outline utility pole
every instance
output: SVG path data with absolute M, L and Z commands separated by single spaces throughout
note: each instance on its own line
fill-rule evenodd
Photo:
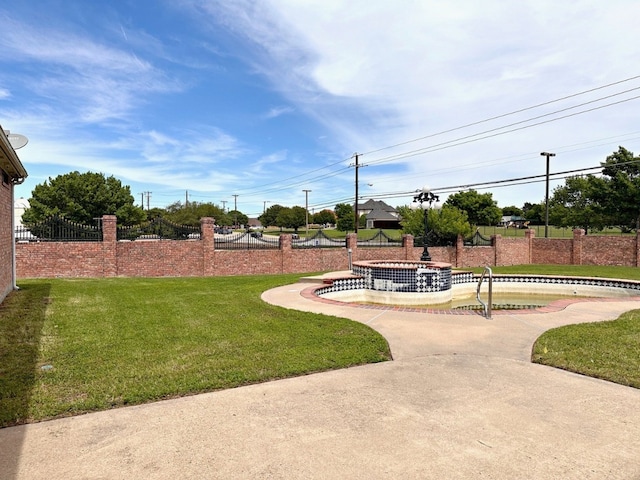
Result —
M 554 157 L 556 153 L 542 152 L 539 154 L 546 157 L 546 182 L 545 205 L 545 238 L 548 238 L 549 214 L 549 174 L 550 176 L 549 167 L 549 161 L 550 157 Z
M 231 195 L 234 197 L 234 227 L 237 227 L 237 197 L 240 195 L 236 194 Z
M 308 240 L 309 232 L 309 228 L 308 209 L 308 193 L 312 191 L 313 190 L 303 189 L 303 192 L 305 192 L 305 204 L 306 224 L 306 237 Z
M 266 203 L 272 203 L 269 201 L 263 201 L 263 215 L 266 211 Z
M 186 190 L 185 193 L 185 206 L 188 207 L 189 203 L 188 190 Z
M 355 159 L 355 194 L 354 217 L 354 230 L 357 239 L 359 221 L 358 214 L 358 199 L 359 195 L 358 188 L 358 184 L 359 182 L 358 177 L 359 163 L 358 165 L 359 156 L 356 152 L 354 155 Z
M 223 206 L 223 214 L 226 210 L 226 205 L 227 201 L 225 200 L 221 200 L 221 202 Z
M 146 195 L 147 203 L 147 210 L 149 210 L 149 205 L 150 197 L 152 192 L 148 191 L 144 192 L 142 192 L 141 195 L 142 208 L 144 209 L 144 199 Z

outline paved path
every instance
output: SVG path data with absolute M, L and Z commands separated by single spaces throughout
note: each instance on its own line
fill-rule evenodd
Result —
M 578 303 L 554 313 L 500 315 L 488 320 L 480 316 L 408 313 L 329 305 L 303 298 L 300 293 L 310 284 L 300 283 L 264 292 L 265 301 L 295 309 L 338 315 L 363 322 L 381 332 L 390 341 L 393 361 L 189 397 L 0 430 L 0 479 L 473 479 L 640 479 L 640 391 L 530 363 L 530 350 L 535 339 L 546 329 L 567 323 L 613 319 L 625 311 L 640 307 L 637 301 Z

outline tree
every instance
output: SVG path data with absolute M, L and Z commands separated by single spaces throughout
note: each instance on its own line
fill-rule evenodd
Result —
M 502 210 L 502 215 L 505 216 L 522 216 L 523 214 L 523 210 L 517 207 L 512 205 L 512 206 L 503 207 Z
M 70 173 L 51 178 L 35 187 L 29 200 L 30 208 L 26 209 L 23 218 L 25 224 L 32 225 L 52 215 L 58 215 L 63 216 L 68 220 L 89 225 L 95 224 L 95 219 L 107 215 L 117 215 L 118 225 L 135 225 L 141 223 L 146 217 L 143 209 L 134 205 L 134 199 L 130 192 L 130 187 L 121 185 L 121 181 L 112 176 L 107 177 L 103 174 L 90 172 L 82 173 L 75 171 Z
M 480 194 L 474 190 L 470 190 L 465 192 L 460 192 L 449 196 L 445 204 L 455 207 L 467 213 L 469 222 L 473 225 L 497 225 L 501 219 L 502 211 L 492 197 L 491 193 Z
M 296 233 L 300 227 L 306 225 L 307 211 L 303 207 L 297 206 L 292 207 L 283 207 L 280 211 L 276 220 L 276 225 L 282 228 L 293 228 Z
M 640 230 L 640 157 L 635 157 L 633 153 L 620 146 L 618 151 L 608 156 L 603 164 L 604 183 L 592 191 L 593 199 L 599 203 L 609 218 L 609 225 L 617 225 L 624 229 L 633 229 Z
M 532 224 L 536 225 L 540 225 L 545 223 L 545 204 L 543 203 L 534 204 L 527 202 L 523 206 L 523 215 L 525 219 Z
M 217 225 L 230 225 L 231 223 L 226 213 L 219 207 L 212 203 L 208 203 L 190 202 L 186 205 L 178 201 L 166 207 L 166 212 L 164 216 L 167 220 L 179 225 L 199 226 L 201 218 L 206 217 L 210 217 L 214 218 Z
M 247 226 L 248 224 L 248 216 L 237 210 L 231 210 L 227 213 L 228 219 L 229 217 L 229 222 L 233 223 L 234 226 L 244 225 Z
M 336 223 L 336 217 L 334 212 L 325 208 L 324 210 L 318 212 L 313 215 L 313 223 L 321 225 L 330 224 L 332 225 Z
M 267 208 L 263 214 L 258 217 L 261 223 L 264 227 L 273 226 L 277 226 L 277 218 L 279 213 L 284 207 L 278 204 L 276 204 Z
M 429 245 L 450 245 L 455 244 L 458 234 L 467 237 L 472 233 L 472 228 L 467 219 L 466 213 L 451 205 L 444 204 L 441 209 L 429 209 L 427 215 L 428 239 Z M 401 223 L 404 233 L 413 235 L 416 238 L 424 238 L 424 211 L 421 209 L 412 209 L 407 206 L 397 208 L 400 214 L 402 219 Z
M 587 233 L 590 228 L 601 229 L 606 225 L 607 221 L 601 205 L 594 200 L 593 192 L 602 188 L 603 180 L 592 175 L 582 177 L 578 176 L 566 178 L 564 186 L 560 186 L 554 189 L 552 197 L 549 201 L 549 223 L 559 227 L 583 228 Z
M 353 207 L 348 204 L 341 203 L 336 205 L 335 209 L 335 213 L 337 218 L 336 226 L 337 230 L 342 231 L 348 232 L 354 228 L 354 214 Z

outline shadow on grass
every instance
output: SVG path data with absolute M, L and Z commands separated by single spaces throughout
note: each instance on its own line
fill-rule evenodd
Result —
M 43 282 L 31 284 L 23 289 L 11 292 L 0 306 L 0 428 L 25 423 L 28 419 L 31 394 L 37 380 L 39 350 L 47 306 L 49 302 L 50 284 Z M 3 472 L 3 478 L 13 478 L 17 472 L 24 431 L 20 428 L 0 431 L 0 458 L 0 468 Z

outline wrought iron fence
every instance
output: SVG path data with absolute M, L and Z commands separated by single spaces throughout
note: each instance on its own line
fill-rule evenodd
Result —
M 139 240 L 162 239 L 182 240 L 199 239 L 201 235 L 200 226 L 178 225 L 160 217 L 156 217 L 148 222 L 134 226 L 123 226 L 117 228 L 117 240 Z
M 322 230 L 318 230 L 314 235 L 308 238 L 292 238 L 292 248 L 327 248 L 346 247 L 346 239 L 337 239 L 327 236 Z
M 402 246 L 403 242 L 402 239 L 397 239 L 393 238 L 388 235 L 381 229 L 371 238 L 367 239 L 358 239 L 357 245 L 360 247 L 397 247 Z
M 229 234 L 216 234 L 215 239 L 215 249 L 226 250 L 269 249 L 278 249 L 280 246 L 280 241 L 279 237 L 264 235 L 260 232 L 243 232 L 245 233 Z
M 470 238 L 464 239 L 464 246 L 492 246 L 492 238 L 488 238 L 483 236 L 479 231 L 476 231 Z
M 77 241 L 98 242 L 103 240 L 103 234 L 101 225 L 95 226 L 86 225 L 70 221 L 61 216 L 55 215 L 36 223 L 20 226 L 15 229 L 14 236 L 16 241 L 21 242 L 56 241 L 62 242 L 69 241 Z

